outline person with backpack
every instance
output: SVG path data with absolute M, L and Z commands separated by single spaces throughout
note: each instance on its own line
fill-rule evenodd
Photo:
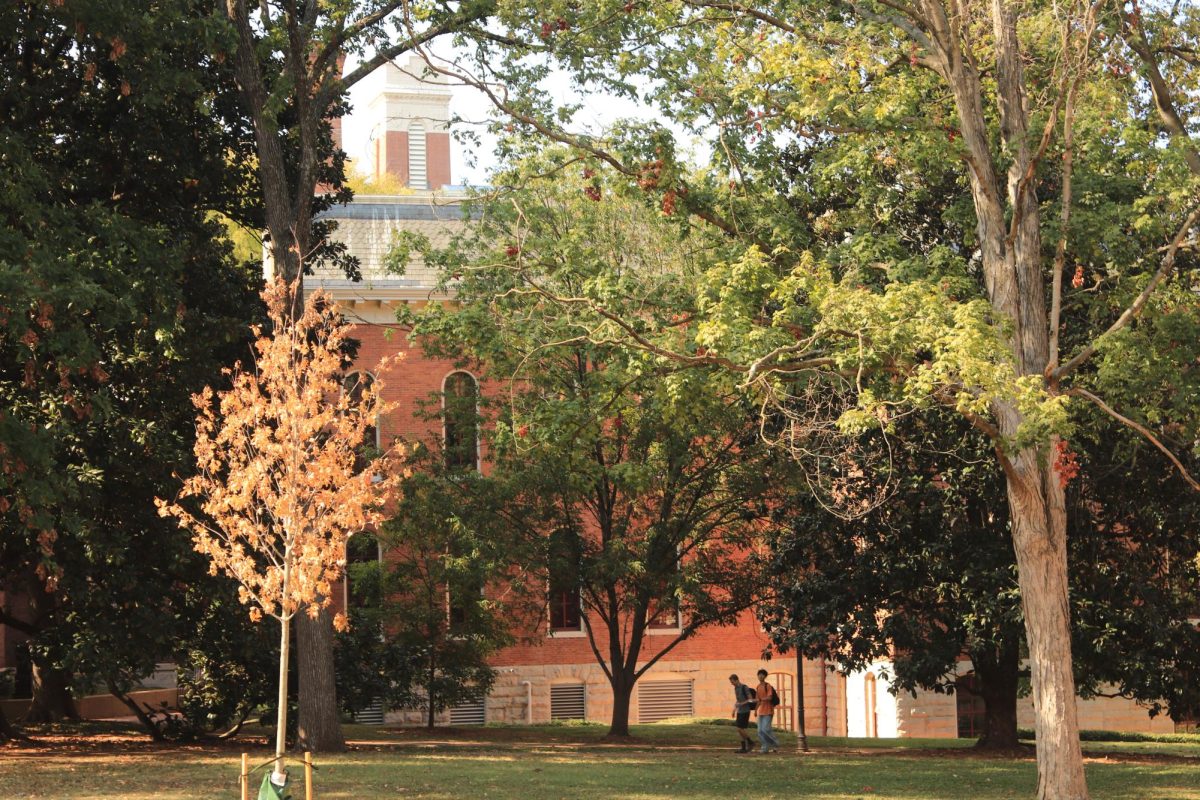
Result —
M 757 730 L 762 754 L 778 750 L 780 744 L 772 731 L 772 723 L 775 707 L 779 705 L 779 697 L 774 687 L 767 683 L 768 672 L 763 668 L 757 671 L 759 682 L 755 692 L 757 700 Z
M 740 682 L 738 675 L 733 674 L 728 678 L 735 691 L 735 703 L 733 711 L 736 729 L 741 740 L 739 753 L 747 753 L 752 751 L 755 743 L 748 732 L 750 713 L 755 704 L 756 698 L 754 690 L 746 684 Z

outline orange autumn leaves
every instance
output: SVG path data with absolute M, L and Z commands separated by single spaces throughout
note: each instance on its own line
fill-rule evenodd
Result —
M 300 317 L 287 322 L 288 287 L 278 282 L 264 292 L 274 333 L 265 336 L 256 328 L 255 359 L 249 369 L 238 365 L 230 371 L 231 389 L 216 393 L 210 387 L 192 397 L 197 409 L 196 474 L 186 480 L 176 501 L 157 500 L 160 515 L 176 517 L 192 533 L 195 549 L 211 558 L 211 572 L 224 572 L 239 582 L 241 601 L 250 606 L 252 619 L 268 615 L 285 622 L 301 609 L 313 616 L 328 602 L 345 564 L 346 541 L 351 534 L 380 524 L 405 475 L 398 446 L 368 460 L 362 457 L 363 442 L 384 410 L 378 380 L 353 392 L 343 391 L 343 350 L 349 329 L 330 297 L 318 292 L 310 296 Z

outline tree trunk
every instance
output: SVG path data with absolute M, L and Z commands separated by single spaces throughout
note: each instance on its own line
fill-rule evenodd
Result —
M 1053 466 L 1045 461 L 1050 456 L 1028 449 L 1014 455 L 1008 475 L 1008 495 L 1032 673 L 1038 774 L 1038 800 L 1088 800 L 1080 743 L 1072 660 L 1068 594 L 1065 506 L 1063 488 Z
M 296 653 L 299 682 L 299 742 L 302 748 L 314 752 L 341 752 L 346 748 L 337 699 L 333 648 L 335 643 L 331 612 L 323 608 L 315 620 L 302 612 L 296 615 L 297 648 Z
M 954 95 L 966 152 L 986 290 L 993 309 L 1013 324 L 1011 343 L 1017 375 L 1042 376 L 1049 360 L 1049 336 L 1036 181 L 1026 178 L 1037 171 L 1029 139 L 1028 101 L 1024 80 L 1024 61 L 1017 29 L 1018 4 L 997 0 L 989 1 L 995 58 L 995 99 L 1006 166 L 992 155 L 994 141 L 983 106 L 984 83 L 972 57 L 963 51 L 961 35 L 942 0 L 922 0 L 921 5 L 934 48 L 930 55 Z M 998 454 L 1004 467 L 1032 671 L 1037 740 L 1038 800 L 1088 800 L 1078 730 L 1070 642 L 1063 490 L 1051 465 L 1053 440 L 1015 452 L 1003 452 L 1004 441 L 1015 435 L 1026 418 L 1009 400 L 995 400 L 992 405 L 999 433 Z
M 1019 684 L 1019 637 L 1013 637 L 999 648 L 998 652 L 978 655 L 971 653 L 978 684 L 978 690 L 985 706 L 985 712 L 983 732 L 976 746 L 981 749 L 1011 750 L 1019 746 L 1017 715 L 1017 704 Z
M 631 676 L 625 674 L 620 670 L 614 670 L 610 683 L 613 695 L 613 708 L 608 737 L 630 737 L 630 710 L 633 690 L 635 683 Z
M 286 773 L 284 769 L 284 758 L 286 747 L 288 700 L 288 673 L 289 669 L 291 621 L 285 618 L 281 622 L 280 650 L 277 693 L 277 711 L 275 756 L 273 774 L 275 784 L 281 786 L 286 784 Z M 285 565 L 284 586 L 288 583 L 288 566 Z
M 66 719 L 78 721 L 80 717 L 71 692 L 71 674 L 64 670 L 42 664 L 34 656 L 33 665 L 33 699 L 26 719 L 26 723 L 37 723 L 56 722 Z
M 109 681 L 108 686 L 109 693 L 127 707 L 143 726 L 154 742 L 165 742 L 165 737 L 162 730 L 151 715 L 153 711 L 138 705 L 137 701 L 119 688 L 113 681 Z

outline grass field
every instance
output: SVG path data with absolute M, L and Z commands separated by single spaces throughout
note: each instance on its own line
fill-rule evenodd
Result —
M 979 756 L 962 740 L 857 740 L 813 738 L 813 754 L 798 756 L 787 748 L 795 740 L 785 736 L 785 751 L 767 756 L 744 756 L 734 752 L 735 734 L 729 726 L 690 723 L 635 726 L 635 740 L 616 744 L 603 740 L 603 726 L 579 725 L 422 730 L 393 730 L 350 726 L 351 753 L 317 757 L 316 796 L 322 800 L 382 798 L 529 800 L 570 798 L 643 800 L 757 798 L 893 798 L 897 800 L 985 800 L 1033 797 L 1036 778 L 1032 756 L 1012 758 Z M 247 748 L 255 765 L 270 757 L 265 738 L 257 735 L 227 746 L 180 746 L 159 750 L 125 730 L 98 727 L 83 737 L 64 732 L 43 736 L 40 745 L 0 747 L 0 798 L 75 800 L 86 798 L 165 799 L 236 798 L 239 752 Z M 1194 743 L 1087 743 L 1089 780 L 1095 800 L 1200 800 L 1200 740 Z

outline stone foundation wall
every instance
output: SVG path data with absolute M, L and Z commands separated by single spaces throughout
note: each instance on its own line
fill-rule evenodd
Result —
M 846 722 L 849 736 L 867 736 L 867 693 L 870 683 L 867 678 L 868 671 L 874 675 L 876 732 L 879 737 L 955 738 L 958 730 L 957 700 L 955 695 L 920 690 L 914 696 L 904 691 L 893 697 L 888 691 L 888 682 L 877 672 L 882 665 L 877 665 L 870 670 L 846 676 Z M 1174 723 L 1164 715 L 1151 719 L 1147 707 L 1126 698 L 1094 698 L 1078 701 L 1080 728 L 1085 729 L 1152 733 L 1172 733 L 1175 729 Z M 1018 700 L 1018 726 L 1031 729 L 1034 724 L 1032 697 Z M 970 671 L 969 661 L 958 665 L 962 672 Z M 833 692 L 836 685 L 836 677 L 828 683 Z M 831 727 L 830 736 L 841 733 Z
M 902 692 L 895 698 L 897 718 L 896 727 L 898 736 L 908 738 L 957 738 L 958 732 L 957 701 L 955 695 L 925 691 L 918 691 L 915 697 L 907 692 Z
M 530 699 L 532 699 L 532 723 L 550 722 L 550 687 L 559 684 L 585 684 L 585 715 L 588 721 L 607 723 L 611 718 L 613 704 L 610 686 L 599 666 L 594 663 L 585 663 L 503 667 L 486 702 L 486 718 L 488 723 L 523 723 L 530 720 Z M 733 705 L 733 692 L 728 680 L 729 674 L 738 674 L 744 681 L 753 683 L 756 671 L 761 667 L 778 672 L 777 665 L 756 660 L 675 661 L 657 664 L 639 682 L 662 680 L 692 680 L 694 712 L 697 717 L 730 717 Z M 388 712 L 385 719 L 389 724 L 416 725 L 425 723 L 421 711 Z M 630 721 L 637 722 L 639 691 L 635 688 L 631 704 Z M 806 720 L 814 722 L 820 711 L 815 709 L 806 714 Z M 448 713 L 439 715 L 438 724 L 448 724 L 449 717 Z
M 1081 729 L 1152 733 L 1174 733 L 1175 723 L 1163 713 L 1154 718 L 1150 718 L 1148 707 L 1127 698 L 1093 698 L 1078 700 L 1079 725 Z M 1032 697 L 1018 700 L 1018 726 L 1030 729 L 1034 728 L 1034 713 Z

